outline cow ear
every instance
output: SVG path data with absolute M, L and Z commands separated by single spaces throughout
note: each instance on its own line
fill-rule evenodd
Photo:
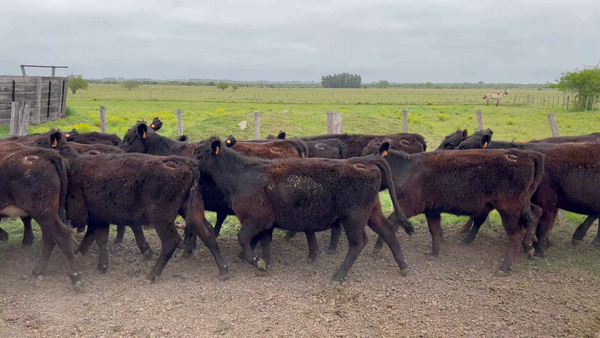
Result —
M 218 140 L 213 140 L 211 143 L 211 150 L 214 155 L 218 155 L 220 153 L 221 147 L 221 141 L 217 139 Z
M 139 125 L 137 129 L 137 133 L 143 138 L 145 139 L 147 135 L 147 131 L 148 129 L 146 124 L 144 123 L 143 123 Z
M 188 138 L 187 135 L 182 135 L 178 137 L 177 140 L 181 142 L 187 142 Z
M 488 144 L 489 145 L 492 136 L 489 134 L 485 134 L 482 138 L 481 142 L 482 144 L 482 148 L 487 148 Z
M 390 144 L 387 140 L 380 145 L 378 153 L 382 156 L 386 156 L 387 155 L 390 148 Z
M 150 126 L 154 131 L 158 131 L 162 126 L 162 121 L 157 117 L 155 117 L 152 122 Z
M 484 132 L 484 134 L 491 135 L 489 136 L 493 135 L 493 131 L 492 130 L 488 128 L 488 130 L 487 128 Z
M 466 129 L 465 128 L 462 132 L 461 141 L 466 139 L 468 136 L 468 130 Z
M 58 145 L 61 139 L 62 135 L 60 131 L 55 131 L 57 132 L 52 132 L 50 136 L 50 143 L 52 148 L 56 148 Z
M 286 133 L 282 131 L 280 131 L 277 136 L 277 139 L 286 139 Z
M 231 135 L 229 135 L 226 140 L 226 146 L 228 147 L 232 147 L 236 144 L 237 140 Z

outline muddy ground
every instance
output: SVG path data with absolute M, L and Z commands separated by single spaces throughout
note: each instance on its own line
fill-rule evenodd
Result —
M 430 234 L 422 224 L 414 236 L 398 235 L 412 272 L 403 278 L 388 249 L 376 256 L 371 253 L 375 235 L 369 230 L 370 243 L 363 251 L 344 284 L 330 285 L 329 280 L 342 261 L 347 249 L 345 238 L 336 255 L 325 255 L 328 232 L 318 235 L 321 252 L 316 264 L 306 264 L 307 247 L 304 236 L 297 236 L 287 243 L 280 235 L 273 242 L 273 262 L 267 276 L 256 276 L 252 267 L 236 258 L 239 248 L 235 237 L 220 238 L 220 246 L 230 266 L 231 278 L 223 282 L 218 279 L 218 271 L 207 249 L 202 246 L 189 260 L 182 259 L 179 249 L 157 282 L 148 285 L 143 280 L 154 262 L 146 262 L 137 250 L 132 234 L 128 231 L 123 245 L 109 245 L 110 260 L 108 273 L 101 275 L 96 272 L 97 250 L 94 246 L 88 255 L 80 258 L 86 284 L 82 293 L 75 293 L 66 275 L 64 260 L 58 251 L 54 252 L 47 274 L 41 279 L 29 276 L 40 254 L 40 235 L 36 232 L 36 246 L 25 251 L 16 240 L 0 244 L 0 337 L 92 336 L 185 337 L 229 336 L 234 337 L 273 336 L 328 337 L 336 336 L 485 337 L 600 337 L 600 249 L 589 250 L 590 235 L 582 246 L 572 247 L 569 240 L 574 227 L 558 227 L 553 234 L 554 245 L 544 259 L 528 261 L 522 254 L 508 278 L 494 276 L 504 254 L 506 237 L 500 225 L 484 230 L 471 246 L 457 246 L 450 238 L 459 225 L 448 226 L 440 258 L 430 262 L 424 254 L 430 249 Z M 159 250 L 159 242 L 153 230 L 148 230 L 147 235 L 155 252 Z M 74 236 L 81 241 L 81 233 Z

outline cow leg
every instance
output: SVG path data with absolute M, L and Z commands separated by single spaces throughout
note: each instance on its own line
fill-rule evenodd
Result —
M 593 223 L 598 217 L 597 215 L 592 215 L 594 216 L 588 216 L 585 220 L 576 230 L 572 237 L 572 241 L 571 244 L 573 245 L 577 245 L 581 244 L 587 232 Z
M 217 217 L 216 222 L 214 228 L 215 237 L 219 237 L 220 232 L 223 224 L 228 215 L 226 214 L 228 213 L 217 213 Z
M 463 226 L 456 234 L 454 237 L 456 240 L 460 240 L 464 239 L 465 235 L 469 233 L 471 229 L 474 222 L 474 221 L 473 217 L 470 217 L 469 219 Z
M 88 225 L 84 238 L 81 242 L 78 248 L 78 249 L 74 252 L 82 254 L 80 255 L 85 255 L 93 243 L 95 238 L 95 227 L 90 225 L 89 227 Z
M 519 247 L 521 246 L 522 242 L 527 231 L 527 229 L 519 225 L 519 219 L 513 215 L 501 214 L 504 227 L 508 237 L 509 241 L 509 246 L 504 259 L 502 263 L 498 272 L 499 275 L 506 275 L 515 261 L 519 251 Z
M 109 234 L 109 224 L 100 223 L 96 225 L 95 237 L 96 243 L 99 249 L 99 254 L 97 270 L 100 273 L 106 273 L 108 264 L 108 257 L 107 246 Z
M 143 230 L 141 225 L 131 225 L 130 227 L 133 233 L 138 247 L 143 256 L 148 260 L 151 260 L 153 256 L 153 252 L 146 240 Z
M 211 253 L 217 265 L 220 272 L 220 278 L 223 280 L 229 277 L 229 273 L 227 265 L 221 255 L 216 238 L 213 227 L 209 223 L 204 217 L 202 212 L 200 219 L 195 220 L 197 232 L 201 240 Z
M 119 244 L 123 242 L 125 233 L 126 231 L 126 226 L 124 225 L 117 225 L 117 234 L 116 236 L 113 244 Z
M 426 217 L 430 233 L 432 237 L 432 248 L 431 252 L 426 255 L 434 258 L 438 257 L 441 246 L 441 218 L 440 214 L 427 214 Z
M 261 259 L 258 261 L 257 266 L 260 271 L 266 272 L 267 269 L 271 262 L 271 247 L 273 228 L 272 229 L 265 231 L 261 237 L 260 241 L 262 248 L 262 252 Z M 313 235 L 314 237 L 314 232 Z M 316 241 L 316 236 L 315 239 Z
M 24 231 L 23 235 L 22 246 L 23 248 L 27 248 L 32 246 L 34 241 L 34 235 L 31 222 L 32 218 L 28 216 L 24 217 L 20 217 L 24 225 Z
M 497 100 L 497 102 L 496 106 L 500 106 L 499 105 L 500 100 Z
M 537 242 L 534 246 L 535 250 L 535 256 L 539 257 L 543 257 L 548 247 L 548 236 L 554 224 L 558 211 L 557 207 L 552 209 L 545 209 L 540 219 L 538 226 L 536 230 Z
M 474 218 L 472 218 L 468 221 L 473 223 L 473 225 L 467 235 L 462 238 L 462 239 L 458 241 L 458 244 L 462 244 L 467 245 L 471 243 L 475 238 L 479 231 L 481 226 L 485 221 L 487 217 L 487 215 L 485 216 Z
M 0 228 L 0 242 L 5 242 L 7 241 L 9 237 L 8 233 L 4 230 Z
M 360 253 L 366 244 L 364 240 L 366 239 L 365 228 L 366 220 L 363 218 L 356 217 L 354 218 L 348 218 L 342 222 L 349 244 L 349 250 L 343 263 L 333 276 L 331 281 L 342 282 L 347 275 Z
M 309 250 L 308 258 L 307 259 L 307 263 L 310 264 L 314 263 L 316 260 L 318 249 L 318 242 L 314 231 L 306 231 L 305 234 L 307 239 Z M 263 249 L 264 251 L 264 246 Z
M 35 277 L 42 275 L 46 272 L 47 264 L 51 256 L 53 250 L 56 244 L 55 242 L 47 232 L 42 231 L 42 255 L 36 266 L 31 274 Z
M 331 255 L 336 253 L 341 234 L 341 227 L 340 222 L 338 219 L 335 224 L 332 226 L 331 231 L 331 237 L 329 246 L 327 252 L 327 254 Z
M 286 242 L 287 241 L 288 241 L 296 235 L 296 232 L 294 231 L 289 230 L 285 232 L 287 233 L 286 234 L 284 238 Z
M 86 225 L 84 224 L 80 225 L 77 228 L 77 232 L 80 233 L 84 232 L 86 228 Z
M 260 234 L 263 230 L 253 224 L 257 221 L 249 220 L 242 227 L 238 234 L 238 241 L 243 250 L 244 260 L 250 264 L 256 267 L 258 259 L 254 252 L 252 245 L 253 238 Z
M 599 223 L 597 235 L 592 242 L 590 246 L 590 249 L 593 249 L 595 247 L 600 247 L 600 225 Z
M 387 220 L 381 211 L 376 209 L 371 215 L 367 223 L 370 228 L 377 233 L 382 240 L 385 241 L 391 250 L 395 260 L 400 268 L 403 276 L 405 276 L 408 272 L 408 266 L 406 262 L 401 248 L 396 236 L 394 224 Z M 367 241 L 365 237 L 365 246 Z
M 147 280 L 153 281 L 162 274 L 164 268 L 178 246 L 181 239 L 173 222 L 169 223 L 159 224 L 153 224 L 161 241 L 161 253 L 150 273 L 146 277 Z

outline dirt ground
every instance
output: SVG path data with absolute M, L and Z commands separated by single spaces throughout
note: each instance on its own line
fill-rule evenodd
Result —
M 273 241 L 273 261 L 267 276 L 256 276 L 254 268 L 236 258 L 239 248 L 235 237 L 220 238 L 221 249 L 229 264 L 231 279 L 219 282 L 217 269 L 207 249 L 201 246 L 191 259 L 182 259 L 179 249 L 157 282 L 146 284 L 144 278 L 154 262 L 146 262 L 137 250 L 132 234 L 128 231 L 123 245 L 109 244 L 109 270 L 104 276 L 96 273 L 97 251 L 95 246 L 80 260 L 86 283 L 82 293 L 75 293 L 67 279 L 63 256 L 56 250 L 49 264 L 49 272 L 42 278 L 33 278 L 30 274 L 40 254 L 39 233 L 32 249 L 24 250 L 17 244 L 0 243 L 0 337 L 92 336 L 185 337 L 229 336 L 234 337 L 270 336 L 329 337 L 335 336 L 486 337 L 600 337 L 600 250 L 589 250 L 590 235 L 582 246 L 572 247 L 570 243 L 571 227 L 553 233 L 554 244 L 546 258 L 529 261 L 522 254 L 509 277 L 494 276 L 504 254 L 506 237 L 500 225 L 487 229 L 469 246 L 455 245 L 451 238 L 458 225 L 446 227 L 446 238 L 439 260 L 429 261 L 424 253 L 430 249 L 431 237 L 423 225 L 411 238 L 402 233 L 398 235 L 412 273 L 403 278 L 387 247 L 378 256 L 371 254 L 375 236 L 369 229 L 370 244 L 365 248 L 343 284 L 330 284 L 329 280 L 342 261 L 347 249 L 343 236 L 337 255 L 325 255 L 328 233 L 319 234 L 320 254 L 315 264 L 306 264 L 307 247 L 304 236 L 297 236 L 287 243 L 280 235 Z M 156 253 L 160 246 L 154 231 L 145 231 Z

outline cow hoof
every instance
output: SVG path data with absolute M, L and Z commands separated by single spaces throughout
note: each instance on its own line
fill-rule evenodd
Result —
M 332 255 L 336 254 L 337 250 L 335 249 L 328 249 L 326 253 L 328 254 L 326 255 Z
M 1 229 L 0 230 L 0 242 L 6 242 L 8 240 L 9 236 L 7 232 Z
M 509 272 L 507 271 L 499 270 L 494 274 L 498 277 L 507 277 L 509 274 Z
M 22 248 L 25 249 L 31 248 L 33 245 L 33 238 L 29 239 L 24 239 L 22 242 Z M 0 237 L 0 241 L 2 241 L 1 239 Z
M 117 239 L 116 237 L 113 243 L 114 245 L 118 245 L 123 243 L 123 238 L 121 238 L 117 237 Z
M 583 243 L 583 240 L 572 239 L 571 243 L 573 247 L 574 246 L 578 246 Z
M 532 247 L 531 249 L 527 251 L 527 255 L 528 259 L 530 259 L 531 260 L 536 258 L 535 255 L 535 251 Z
M 590 244 L 589 249 L 589 250 L 593 250 L 597 248 L 600 248 L 600 241 L 597 241 L 595 240 Z
M 97 271 L 102 274 L 105 274 L 107 271 L 107 264 L 99 264 L 97 268 Z
M 543 258 L 545 257 L 545 253 L 543 252 L 537 251 L 534 253 L 534 257 L 539 258 Z
M 35 277 L 36 277 L 40 276 L 44 274 L 44 271 L 36 267 L 32 272 L 32 276 Z
M 144 258 L 149 261 L 153 259 L 153 251 L 151 249 L 147 249 L 143 254 Z
M 426 253 L 427 260 L 432 261 L 436 261 L 438 258 L 438 254 L 432 253 L 434 252 L 428 252 L 430 253 Z
M 375 255 L 379 254 L 381 252 L 382 248 L 383 247 L 375 246 L 373 249 L 372 253 Z
M 227 269 L 226 266 L 220 273 L 219 280 L 221 281 L 225 281 L 229 279 L 230 277 L 230 273 Z
M 257 263 L 257 269 L 260 271 L 266 271 L 267 269 L 267 265 L 264 259 L 261 258 Z
M 78 280 L 80 281 L 75 282 L 75 284 L 73 284 L 73 288 L 75 292 L 75 293 L 79 293 L 83 292 L 84 284 L 83 280 Z
M 310 258 L 307 258 L 307 264 L 312 264 L 316 262 L 316 259 L 312 258 L 308 257 Z
M 152 283 L 156 280 L 156 276 L 155 276 L 151 273 L 146 276 L 144 281 L 142 282 L 147 285 Z
M 242 260 L 245 260 L 245 255 L 243 249 L 238 255 L 237 257 Z
M 411 274 L 411 269 L 407 267 L 407 268 L 401 270 L 401 274 L 404 278 L 405 277 Z

